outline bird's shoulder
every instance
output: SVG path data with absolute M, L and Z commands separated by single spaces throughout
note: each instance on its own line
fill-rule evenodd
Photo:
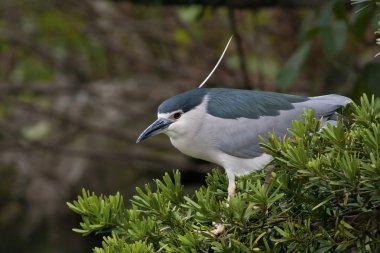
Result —
M 279 115 L 280 110 L 289 110 L 294 108 L 294 104 L 307 101 L 310 98 L 305 97 L 280 93 L 259 91 L 222 88 L 209 88 L 207 91 L 208 100 L 207 109 L 208 113 L 216 117 L 232 119 L 241 118 L 245 118 L 256 119 L 262 116 L 274 116 Z

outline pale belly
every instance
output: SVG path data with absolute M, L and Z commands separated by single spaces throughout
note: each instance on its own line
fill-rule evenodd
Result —
M 215 163 L 222 166 L 223 165 L 219 164 L 216 158 L 218 156 L 212 150 L 214 149 L 201 140 L 194 139 L 190 138 L 171 138 L 170 136 L 170 140 L 173 146 L 178 149 L 182 153 L 191 157 L 203 160 L 210 162 Z
M 240 176 L 248 174 L 253 171 L 260 170 L 272 160 L 272 156 L 267 154 L 263 154 L 258 157 L 245 159 L 228 155 L 224 153 L 216 151 L 213 147 L 209 147 L 209 145 L 202 142 L 202 140 L 178 138 L 170 138 L 172 145 L 184 154 L 192 157 L 210 162 L 217 164 L 221 166 L 225 169 L 227 174 L 231 175 Z
M 219 164 L 225 169 L 227 174 L 230 174 L 235 176 L 239 176 L 246 175 L 254 171 L 260 170 L 266 166 L 273 158 L 273 157 L 267 154 L 263 153 L 262 155 L 258 157 L 245 159 L 232 156 L 224 154 L 221 159 Z

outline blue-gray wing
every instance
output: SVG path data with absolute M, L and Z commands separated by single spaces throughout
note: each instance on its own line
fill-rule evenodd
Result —
M 287 129 L 292 126 L 292 121 L 300 119 L 305 109 L 314 109 L 316 118 L 325 118 L 326 120 L 334 114 L 336 110 L 351 102 L 349 98 L 337 95 L 330 95 L 315 97 L 304 98 L 304 101 L 297 100 L 293 102 L 294 97 L 277 97 L 282 94 L 275 93 L 276 104 L 273 107 L 273 101 L 266 100 L 270 97 L 266 92 L 267 96 L 259 101 L 260 109 L 256 109 L 252 111 L 253 115 L 247 117 L 247 111 L 239 117 L 238 110 L 234 109 L 234 118 L 225 119 L 220 124 L 224 126 L 220 128 L 220 138 L 218 142 L 218 148 L 229 155 L 241 158 L 254 158 L 263 154 L 263 150 L 259 145 L 260 141 L 259 136 L 266 138 L 269 132 L 275 132 L 277 136 L 282 137 L 287 133 Z M 282 101 L 285 105 L 283 110 L 277 103 Z M 241 103 L 245 101 L 239 101 L 235 103 Z M 263 115 L 257 115 L 261 113 Z
M 221 88 L 215 88 L 213 89 L 207 89 L 207 95 L 209 99 L 207 106 L 207 112 L 213 116 L 225 119 L 236 119 L 242 117 L 252 119 L 257 119 L 263 116 L 278 116 L 281 111 L 294 109 L 294 104 L 304 102 L 310 99 L 306 97 L 285 94 L 270 92 L 264 92 L 248 90 L 231 89 Z

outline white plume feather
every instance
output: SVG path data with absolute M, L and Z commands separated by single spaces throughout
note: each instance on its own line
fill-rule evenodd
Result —
M 233 35 L 232 35 L 229 40 L 223 52 L 218 61 L 212 70 L 206 78 L 199 86 L 198 88 L 201 88 L 207 81 L 211 76 L 218 66 L 222 59 L 233 37 Z

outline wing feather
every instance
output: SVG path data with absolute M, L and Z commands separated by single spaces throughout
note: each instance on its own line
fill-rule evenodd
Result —
M 249 159 L 257 157 L 263 154 L 263 149 L 259 146 L 260 140 L 259 136 L 266 138 L 268 133 L 274 131 L 278 137 L 282 138 L 287 133 L 287 129 L 292 126 L 292 121 L 300 119 L 305 109 L 314 109 L 316 118 L 328 118 L 340 108 L 351 102 L 349 98 L 337 95 L 330 95 L 315 97 L 301 97 L 277 93 L 261 92 L 256 91 L 249 96 L 244 92 L 239 95 L 235 93 L 224 94 L 220 90 L 219 97 L 215 102 L 215 97 L 210 97 L 208 107 L 208 112 L 213 116 L 222 118 L 225 123 L 219 130 L 221 135 L 218 142 L 218 148 L 222 151 L 232 156 Z M 224 100 L 224 105 L 218 105 L 214 103 L 222 103 Z M 228 95 L 227 99 L 222 97 Z M 214 107 L 218 106 L 219 110 Z

